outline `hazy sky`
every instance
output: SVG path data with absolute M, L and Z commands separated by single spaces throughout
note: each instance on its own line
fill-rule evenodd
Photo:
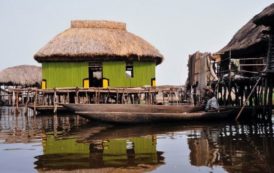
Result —
M 127 30 L 143 38 L 152 44 L 163 54 L 165 59 L 162 64 L 157 67 L 157 84 L 184 84 L 187 77 L 187 65 L 188 55 L 197 51 L 216 52 L 226 45 L 237 30 L 250 20 L 251 18 L 273 2 L 273 0 L 167 0 L 0 0 L 0 56 L 1 60 L 0 65 L 0 70 L 12 66 L 24 64 L 29 64 L 40 65 L 33 58 L 34 54 L 57 34 L 70 27 L 70 21 L 74 19 L 111 20 L 121 21 L 127 23 Z

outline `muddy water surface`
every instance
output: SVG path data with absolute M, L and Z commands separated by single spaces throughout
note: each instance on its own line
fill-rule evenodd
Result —
M 197 172 L 240 173 L 253 172 L 255 173 L 274 172 L 274 146 L 273 123 L 248 123 L 242 124 L 217 122 L 213 123 L 190 123 L 156 124 L 125 126 L 121 126 L 91 122 L 76 115 L 38 115 L 34 116 L 30 110 L 26 115 L 23 109 L 17 116 L 12 109 L 3 107 L 0 110 L 0 164 L 1 172 L 28 172 L 50 172 L 54 173 L 58 172 L 79 172 L 83 173 L 90 172 L 170 172 Z

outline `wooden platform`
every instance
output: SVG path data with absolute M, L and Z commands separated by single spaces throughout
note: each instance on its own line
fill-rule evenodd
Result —
M 80 88 L 60 88 L 41 90 L 43 89 L 11 89 L 5 90 L 5 95 L 0 95 L 0 100 L 7 106 L 13 106 L 18 108 L 20 106 L 27 106 L 32 109 L 38 111 L 44 111 L 63 110 L 63 107 L 57 105 L 70 103 L 79 104 L 77 103 L 86 104 L 147 104 L 151 105 L 156 104 L 177 104 L 181 103 L 185 94 L 182 86 L 176 87 L 168 86 L 166 87 L 151 87 L 129 88 L 90 88 L 86 89 Z

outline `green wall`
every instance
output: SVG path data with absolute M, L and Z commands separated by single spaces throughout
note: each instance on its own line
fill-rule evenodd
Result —
M 122 61 L 118 61 L 116 62 L 103 62 L 103 77 L 109 79 L 109 85 L 112 87 L 137 87 L 147 85 L 151 86 L 151 79 L 156 77 L 155 76 L 155 69 L 156 65 L 155 62 L 133 62 L 133 78 L 127 77 L 125 71 L 126 66 L 126 62 Z
M 52 135 L 47 135 L 47 137 L 44 141 L 43 139 L 43 148 L 44 154 L 59 154 L 76 153 L 89 154 L 90 152 L 89 148 L 89 144 L 81 143 L 76 142 L 76 139 L 74 138 L 62 139 L 57 139 Z
M 66 138 L 60 137 L 62 138 L 55 137 L 52 135 L 48 135 L 42 140 L 43 148 L 43 152 L 45 159 L 47 154 L 48 155 L 54 155 L 58 154 L 57 158 L 55 158 L 55 162 L 50 162 L 52 159 L 48 162 L 42 164 L 51 165 L 60 165 L 63 160 L 71 162 L 70 164 L 76 164 L 80 163 L 82 166 L 86 166 L 85 162 L 89 160 L 88 158 L 93 155 L 98 161 L 102 161 L 104 165 L 109 165 L 116 166 L 127 165 L 128 163 L 127 144 L 127 140 L 133 142 L 133 147 L 135 155 L 134 162 L 137 164 L 144 164 L 157 163 L 158 159 L 156 147 L 156 142 L 154 142 L 153 136 L 140 137 L 128 138 L 115 139 L 111 139 L 103 143 L 103 152 L 93 153 L 90 147 L 90 143 L 84 143 L 78 142 L 76 138 L 72 136 Z M 42 159 L 38 162 L 44 162 L 48 160 L 46 160 Z M 52 158 L 51 156 L 47 157 Z
M 109 83 L 110 87 L 137 87 L 147 85 L 151 86 L 151 79 L 155 77 L 155 69 L 156 65 L 155 62 L 133 62 L 133 70 L 134 78 L 127 77 L 125 70 L 126 66 L 126 62 L 122 61 L 110 61 L 108 62 L 103 62 L 103 77 L 109 79 Z M 46 80 L 47 84 L 47 88 L 76 87 L 83 87 L 83 79 L 88 78 L 88 62 L 44 62 L 42 65 L 42 77 Z
M 108 140 L 108 142 L 104 143 L 104 149 L 103 154 L 106 155 L 111 155 L 109 156 L 116 155 L 123 156 L 127 154 L 126 144 L 126 140 L 131 140 L 134 144 L 134 150 L 136 154 L 156 154 L 157 152 L 156 147 L 156 143 L 153 143 L 153 138 L 152 136 L 149 136 L 145 137 L 139 137 L 123 139 L 116 139 Z M 52 135 L 47 135 L 47 137 L 42 141 L 44 154 L 52 154 L 79 153 L 85 153 L 89 154 L 91 152 L 89 146 L 90 148 L 90 143 L 83 143 L 77 142 L 76 138 L 71 136 L 71 138 L 63 138 L 59 139 L 55 137 Z
M 64 87 L 82 87 L 83 85 L 83 79 L 88 78 L 88 62 L 47 62 L 42 64 L 42 76 L 47 82 L 47 88 Z

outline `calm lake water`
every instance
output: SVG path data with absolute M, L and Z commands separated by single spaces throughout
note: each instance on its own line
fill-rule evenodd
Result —
M 128 172 L 159 172 L 163 173 L 168 172 L 173 173 L 178 172 L 227 173 L 255 173 L 274 172 L 274 146 L 273 123 L 251 123 L 247 124 L 225 123 L 220 122 L 205 124 L 207 123 L 195 123 L 157 124 L 126 126 L 120 126 L 90 122 L 76 115 L 41 115 L 33 116 L 31 111 L 24 115 L 23 110 L 16 116 L 12 108 L 2 108 L 0 110 L 0 172 L 7 173 L 37 172 L 48 173 L 75 172 L 79 173 L 94 172 L 98 172 L 102 173 L 109 172 L 113 173 Z

